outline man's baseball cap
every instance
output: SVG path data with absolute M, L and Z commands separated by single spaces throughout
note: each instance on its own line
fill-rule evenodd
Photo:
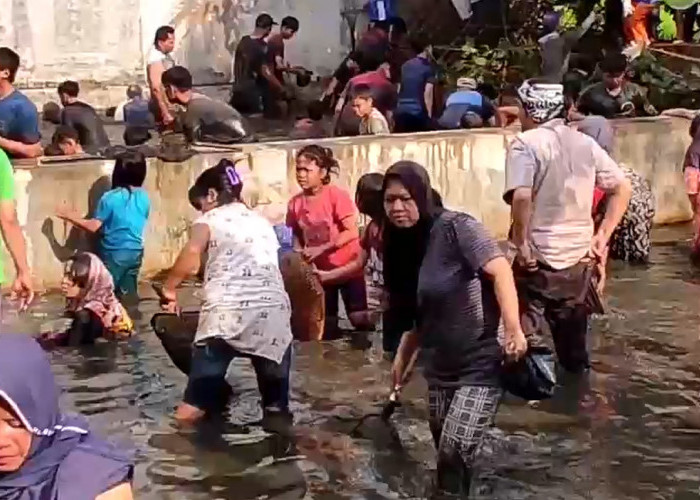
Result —
M 261 14 L 256 18 L 255 25 L 256 28 L 269 28 L 277 24 L 269 14 Z

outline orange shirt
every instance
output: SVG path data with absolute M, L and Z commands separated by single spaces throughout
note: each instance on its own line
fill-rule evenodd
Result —
M 286 223 L 300 239 L 304 247 L 316 247 L 335 240 L 341 231 L 342 227 L 341 222 L 357 213 L 355 205 L 349 194 L 344 190 L 334 185 L 326 185 L 317 194 L 310 196 L 301 193 L 294 196 L 289 202 Z M 357 257 L 360 251 L 359 237 L 341 247 L 323 254 L 314 263 L 321 270 L 332 270 L 345 265 Z

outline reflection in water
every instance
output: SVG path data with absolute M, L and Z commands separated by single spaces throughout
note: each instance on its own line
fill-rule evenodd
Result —
M 196 430 L 178 431 L 169 418 L 185 387 L 185 378 L 171 365 L 147 323 L 157 304 L 143 301 L 139 334 L 125 345 L 102 344 L 79 351 L 55 351 L 51 355 L 66 405 L 87 414 L 96 429 L 137 448 L 139 464 L 136 476 L 137 499 L 274 498 L 278 499 L 425 498 L 429 492 L 435 455 L 425 420 L 424 384 L 418 379 L 407 388 L 406 403 L 395 415 L 393 427 L 369 417 L 355 434 L 349 435 L 361 416 L 378 411 L 388 388 L 388 366 L 375 346 L 365 351 L 353 349 L 347 341 L 298 346 L 294 366 L 292 407 L 297 425 L 288 436 L 271 436 L 261 430 L 255 378 L 245 360 L 238 360 L 228 374 L 236 393 L 236 405 L 224 422 L 209 422 Z M 584 380 L 568 380 L 552 401 L 531 405 L 511 399 L 504 402 L 496 426 L 488 437 L 480 464 L 482 470 L 474 497 L 486 499 L 647 499 L 696 498 L 700 474 L 699 426 L 700 352 L 698 325 L 698 274 L 688 266 L 686 243 L 677 243 L 691 235 L 688 227 L 658 229 L 652 264 L 647 269 L 614 264 L 609 289 L 610 314 L 595 321 L 591 338 L 595 370 Z M 33 309 L 34 318 L 7 316 L 16 330 L 39 331 L 39 325 L 56 316 L 62 302 L 53 296 Z

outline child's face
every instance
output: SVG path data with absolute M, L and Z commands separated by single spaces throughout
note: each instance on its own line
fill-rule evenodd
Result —
M 296 179 L 300 187 L 304 190 L 316 189 L 323 185 L 323 179 L 325 175 L 325 170 L 319 167 L 319 165 L 314 161 L 302 155 L 297 158 L 296 167 Z
M 218 194 L 215 190 L 210 188 L 208 191 L 207 196 L 197 198 L 196 203 L 197 208 L 201 213 L 206 213 L 215 208 L 219 207 L 218 198 Z
M 70 275 L 65 274 L 62 280 L 61 285 L 61 290 L 65 297 L 70 299 L 79 297 L 82 289 L 75 283 Z
M 353 110 L 358 117 L 362 118 L 366 117 L 370 115 L 373 108 L 373 103 L 372 99 L 367 99 L 362 97 L 358 97 L 353 100 L 352 105 Z

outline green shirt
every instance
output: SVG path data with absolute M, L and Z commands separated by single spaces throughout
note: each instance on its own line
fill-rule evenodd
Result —
M 15 190 L 13 169 L 10 161 L 6 153 L 0 148 L 0 203 L 14 200 Z M 0 283 L 4 283 L 4 264 L 2 256 L 0 252 Z

